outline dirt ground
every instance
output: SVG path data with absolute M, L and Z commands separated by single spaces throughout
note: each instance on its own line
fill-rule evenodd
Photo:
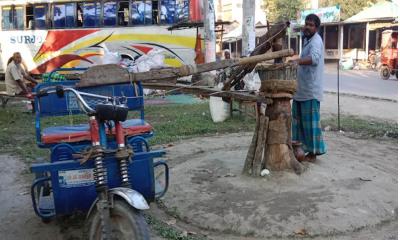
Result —
M 1 239 L 9 240 L 26 239 L 48 239 L 61 240 L 63 236 L 59 228 L 55 223 L 45 224 L 36 216 L 33 210 L 30 195 L 30 188 L 31 180 L 30 175 L 25 174 L 28 170 L 27 165 L 17 158 L 4 154 L 0 156 L 0 201 L 2 206 L 0 209 L 0 233 Z
M 163 200 L 165 208 L 152 204 L 150 214 L 162 220 L 176 222 L 171 226 L 187 232 L 195 232 L 210 239 L 293 239 L 295 231 L 300 232 L 313 239 L 397 239 L 397 140 L 357 139 L 333 132 L 327 132 L 328 153 L 315 164 L 308 164 L 306 172 L 300 176 L 287 172 L 278 174 L 274 173 L 265 178 L 256 179 L 240 176 L 241 169 L 251 137 L 251 133 L 225 135 L 221 136 L 191 139 L 168 148 L 168 161 L 171 168 L 171 179 L 170 188 Z M 8 154 L 0 154 L 0 201 L 2 205 L 0 209 L 0 240 L 30 239 L 35 240 L 70 240 L 81 239 L 82 216 L 65 218 L 45 224 L 34 214 L 29 193 L 32 180 L 28 167 L 22 160 Z M 356 115 L 362 118 L 373 118 L 397 122 L 397 102 L 381 101 L 348 96 L 341 96 L 341 113 Z M 321 106 L 321 115 L 326 117 L 336 113 L 336 95 L 326 94 Z M 152 239 L 163 239 L 152 232 Z
M 168 153 L 167 157 L 171 170 L 171 178 L 170 189 L 162 201 L 165 209 L 152 204 L 150 214 L 164 221 L 174 220 L 173 227 L 205 236 L 210 239 L 294 239 L 296 232 L 315 239 L 397 239 L 397 140 L 370 140 L 350 138 L 339 133 L 327 132 L 328 153 L 320 158 L 315 164 L 306 164 L 306 170 L 302 175 L 298 176 L 291 172 L 273 173 L 264 178 L 251 178 L 240 175 L 243 162 L 251 137 L 251 133 L 223 135 L 214 137 L 196 138 L 175 144 L 167 149 Z M 26 165 L 16 158 L 8 155 L 0 155 L 0 199 L 2 206 L 0 213 L 0 231 L 1 239 L 9 240 L 20 239 L 80 239 L 80 221 L 73 218 L 61 219 L 45 225 L 33 212 L 29 192 L 31 180 L 30 175 L 25 174 L 28 170 Z M 153 233 L 153 239 L 162 239 Z
M 314 164 L 305 164 L 307 169 L 300 177 L 290 172 L 272 173 L 265 178 L 252 178 L 241 175 L 242 166 L 252 134 L 232 134 L 218 137 L 198 138 L 180 143 L 168 149 L 168 157 L 171 168 L 171 186 L 163 201 L 169 212 L 177 215 L 180 220 L 202 230 L 207 230 L 205 234 L 215 239 L 242 239 L 246 236 L 264 239 L 290 238 L 299 233 L 310 237 L 324 239 L 395 239 L 397 235 L 397 142 L 392 140 L 366 140 L 350 138 L 337 133 L 329 132 L 325 135 L 329 151 Z
M 30 168 L 21 160 L 16 157 L 6 154 L 0 154 L 0 201 L 1 205 L 0 212 L 0 240 L 20 240 L 24 239 L 35 240 L 78 240 L 82 239 L 82 229 L 84 222 L 85 216 L 81 214 L 59 218 L 49 223 L 44 223 L 36 216 L 32 207 L 32 203 L 30 195 L 30 188 L 33 178 L 32 174 L 27 174 Z M 152 232 L 152 239 L 157 240 L 158 237 Z

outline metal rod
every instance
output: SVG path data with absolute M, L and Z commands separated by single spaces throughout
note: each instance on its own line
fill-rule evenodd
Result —
M 340 64 L 340 59 L 338 59 L 337 66 L 337 99 L 338 115 L 338 128 L 339 132 L 341 131 L 340 118 L 340 95 L 339 80 Z

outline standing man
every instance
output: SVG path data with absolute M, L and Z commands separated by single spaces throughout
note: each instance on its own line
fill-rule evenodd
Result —
M 304 150 L 307 154 L 305 160 L 312 162 L 316 161 L 316 156 L 326 153 L 326 146 L 323 139 L 320 121 L 320 103 L 323 98 L 323 80 L 324 58 L 324 48 L 322 39 L 318 33 L 318 29 L 320 25 L 320 18 L 314 14 L 309 14 L 305 20 L 305 25 L 303 29 L 304 39 L 303 49 L 299 59 L 293 61 L 298 64 L 298 84 L 296 93 L 293 98 L 292 113 L 293 120 L 292 123 L 292 135 L 293 141 L 298 141 L 302 143 Z
M 25 70 L 22 66 L 22 58 L 20 53 L 19 52 L 15 52 L 8 62 L 8 63 L 5 75 L 6 90 L 8 95 L 20 95 L 24 96 L 31 97 L 30 91 L 27 87 L 24 82 L 25 78 L 34 84 L 38 84 L 37 83 Z
M 227 60 L 231 59 L 231 53 L 229 49 L 225 49 L 224 52 L 224 59 Z

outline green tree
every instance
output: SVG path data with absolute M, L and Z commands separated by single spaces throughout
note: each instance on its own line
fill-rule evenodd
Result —
M 320 7 L 324 7 L 333 6 L 337 4 L 339 4 L 341 9 L 340 8 L 341 20 L 344 20 L 358 13 L 363 10 L 363 9 L 372 5 L 376 3 L 378 1 L 376 0 L 320 0 L 319 3 L 320 3 Z
M 268 20 L 271 22 L 275 22 L 285 20 L 292 20 L 297 19 L 297 15 L 299 11 L 304 10 L 305 4 L 309 1 L 305 0 L 264 0 L 264 8 L 267 13 Z M 325 7 L 334 6 L 339 4 L 341 9 L 341 20 L 344 20 L 360 12 L 365 8 L 370 6 L 382 0 L 319 0 L 319 7 Z
M 264 0 L 264 4 L 267 15 L 268 21 L 273 22 L 292 20 L 297 19 L 297 16 L 298 12 L 304 9 L 304 5 L 302 0 Z

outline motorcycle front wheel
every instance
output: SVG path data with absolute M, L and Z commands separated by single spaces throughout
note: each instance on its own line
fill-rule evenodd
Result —
M 140 240 L 146 240 L 150 239 L 149 235 L 149 231 L 146 223 L 142 214 L 127 203 L 125 200 L 115 199 L 113 208 L 110 211 L 110 223 L 111 235 L 106 239 L 115 240 L 133 240 L 131 239 Z M 94 240 L 99 240 L 103 239 L 101 231 L 101 220 L 99 212 L 97 209 L 94 209 L 86 221 L 84 233 L 85 235 L 85 239 Z

